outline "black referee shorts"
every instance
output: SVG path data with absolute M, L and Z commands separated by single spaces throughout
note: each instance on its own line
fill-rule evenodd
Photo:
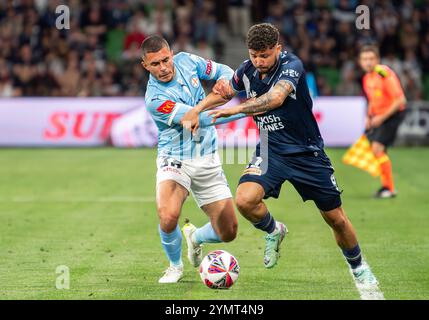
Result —
M 380 143 L 386 147 L 390 146 L 394 143 L 396 136 L 398 128 L 403 120 L 405 116 L 405 111 L 398 111 L 389 118 L 378 127 L 366 131 L 366 135 L 368 139 L 371 143 L 375 141 Z

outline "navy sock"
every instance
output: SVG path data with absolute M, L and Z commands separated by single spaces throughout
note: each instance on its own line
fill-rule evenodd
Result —
M 276 222 L 272 215 L 271 215 L 269 211 L 268 211 L 266 215 L 258 222 L 252 224 L 257 228 L 268 233 L 272 233 L 275 229 L 276 225 Z
M 342 249 L 343 254 L 348 262 L 352 269 L 354 269 L 361 265 L 362 259 L 361 254 L 361 250 L 359 246 L 359 244 L 357 244 L 354 248 L 350 249 Z

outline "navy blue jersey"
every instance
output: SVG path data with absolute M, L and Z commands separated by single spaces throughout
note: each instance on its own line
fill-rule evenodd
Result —
M 259 73 L 250 60 L 245 60 L 235 72 L 231 82 L 233 89 L 237 91 L 246 91 L 247 98 L 251 98 L 258 97 L 268 92 L 277 82 L 282 80 L 291 84 L 294 90 L 285 100 L 281 107 L 253 117 L 261 134 L 268 133 L 268 150 L 280 154 L 290 154 L 323 150 L 324 144 L 316 120 L 312 112 L 312 102 L 306 80 L 306 77 L 301 60 L 294 54 L 285 51 L 280 54 L 279 60 L 271 72 L 261 81 Z

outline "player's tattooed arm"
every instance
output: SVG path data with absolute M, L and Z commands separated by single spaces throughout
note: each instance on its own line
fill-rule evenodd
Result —
M 287 97 L 294 89 L 290 83 L 282 80 L 277 83 L 270 91 L 264 94 L 257 98 L 249 100 L 240 105 L 239 112 L 247 114 L 252 114 L 263 113 L 277 108 L 281 106 Z
M 231 108 L 211 111 L 210 113 L 213 117 L 213 121 L 221 117 L 228 117 L 239 113 L 243 113 L 249 115 L 254 115 L 264 113 L 271 110 L 275 109 L 281 106 L 288 95 L 294 91 L 294 87 L 287 81 L 281 80 L 268 92 L 261 96 L 256 98 L 250 99 L 243 103 Z

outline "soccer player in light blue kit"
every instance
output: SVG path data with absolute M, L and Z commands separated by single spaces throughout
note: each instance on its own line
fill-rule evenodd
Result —
M 200 80 L 210 80 L 231 79 L 234 71 L 227 66 L 187 53 L 181 53 L 174 55 L 165 39 L 158 36 L 150 36 L 142 44 L 142 66 L 151 73 L 145 96 L 146 105 L 158 128 L 157 187 L 156 191 L 157 209 L 160 221 L 159 228 L 162 245 L 170 262 L 169 266 L 158 282 L 163 283 L 176 283 L 183 277 L 183 264 L 181 258 L 182 235 L 178 225 L 178 221 L 183 203 L 191 191 L 198 205 L 210 217 L 210 222 L 199 229 L 188 222 L 183 228 L 188 248 L 188 259 L 195 268 L 200 265 L 202 258 L 201 244 L 232 241 L 237 235 L 237 220 L 234 210 L 232 196 L 217 153 L 217 134 L 213 124 L 224 123 L 246 116 L 241 114 L 228 118 L 223 118 L 214 123 L 206 111 L 200 114 L 199 129 L 195 136 L 183 128 L 182 117 L 190 110 L 206 110 L 225 103 L 226 100 L 219 95 L 211 93 L 206 97 Z

